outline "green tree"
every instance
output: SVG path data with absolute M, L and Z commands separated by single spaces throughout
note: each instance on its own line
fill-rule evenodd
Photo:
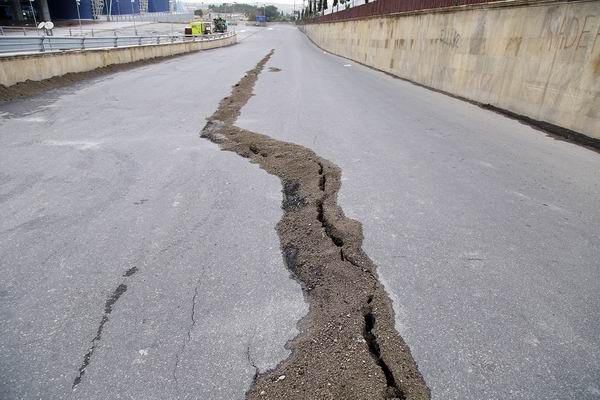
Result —
M 322 6 L 323 0 L 318 0 L 317 7 L 317 12 L 321 12 L 322 8 Z
M 328 9 L 328 0 L 322 0 L 323 2 L 323 7 L 322 5 L 323 12 L 324 14 L 324 11 Z
M 256 5 L 247 4 L 243 3 L 235 3 L 235 13 L 242 13 L 247 16 L 252 13 L 255 14 L 257 9 Z M 232 3 L 222 3 L 220 4 L 211 4 L 207 7 L 213 12 L 218 13 L 231 13 L 234 7 Z
M 268 5 L 270 6 L 265 6 L 264 9 L 265 17 L 266 15 L 269 20 L 277 19 L 280 15 L 280 14 L 276 6 Z
M 201 9 L 197 9 L 194 11 L 194 15 L 201 17 L 203 16 L 203 11 Z

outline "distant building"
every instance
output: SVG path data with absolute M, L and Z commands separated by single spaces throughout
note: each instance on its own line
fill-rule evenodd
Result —
M 34 20 L 34 12 L 36 21 L 64 20 L 78 19 L 76 0 L 23 0 L 0 0 L 0 24 L 6 25 L 19 24 L 32 24 Z M 137 14 L 151 12 L 170 12 L 170 0 L 134 0 L 133 4 L 130 0 L 80 0 L 79 12 L 82 19 L 95 19 L 104 18 L 110 11 L 110 15 Z

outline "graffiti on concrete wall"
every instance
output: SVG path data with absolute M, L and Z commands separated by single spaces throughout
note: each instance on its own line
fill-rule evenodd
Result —
M 445 45 L 454 48 L 458 48 L 460 41 L 461 37 L 457 30 L 452 28 L 448 29 L 443 28 L 445 29 L 441 29 L 440 36 L 440 42 Z
M 546 20 L 544 28 L 545 43 L 544 44 L 546 50 L 564 50 L 571 49 L 576 51 L 582 49 L 587 49 L 591 48 L 593 53 L 596 49 L 600 49 L 600 16 L 592 15 L 576 16 L 548 19 Z

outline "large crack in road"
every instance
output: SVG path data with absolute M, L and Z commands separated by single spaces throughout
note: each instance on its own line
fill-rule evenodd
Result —
M 293 354 L 272 370 L 259 373 L 247 394 L 249 399 L 429 399 L 430 395 L 407 346 L 394 327 L 394 316 L 391 301 L 377 277 L 376 267 L 361 248 L 363 238 L 361 224 L 344 216 L 342 209 L 337 204 L 337 194 L 341 185 L 341 169 L 302 146 L 273 139 L 267 136 L 242 129 L 234 125 L 242 108 L 252 95 L 255 82 L 274 51 L 267 55 L 234 86 L 231 95 L 222 100 L 216 112 L 209 119 L 200 135 L 219 145 L 222 150 L 234 152 L 256 164 L 269 173 L 280 178 L 283 188 L 283 215 L 276 228 L 278 233 L 285 263 L 294 278 L 300 283 L 309 306 L 309 314 L 299 323 L 300 335 L 287 344 Z

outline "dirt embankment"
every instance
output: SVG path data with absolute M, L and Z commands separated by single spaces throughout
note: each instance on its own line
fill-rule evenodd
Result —
M 57 76 L 39 81 L 35 81 L 29 80 L 9 86 L 0 85 L 0 103 L 14 100 L 20 98 L 33 96 L 48 90 L 64 87 L 74 83 L 107 75 L 116 72 L 125 71 L 142 66 L 151 64 L 161 62 L 168 58 L 178 57 L 190 54 L 190 52 L 164 57 L 160 57 L 128 63 L 118 64 L 114 64 L 84 72 L 68 73 L 62 76 Z

